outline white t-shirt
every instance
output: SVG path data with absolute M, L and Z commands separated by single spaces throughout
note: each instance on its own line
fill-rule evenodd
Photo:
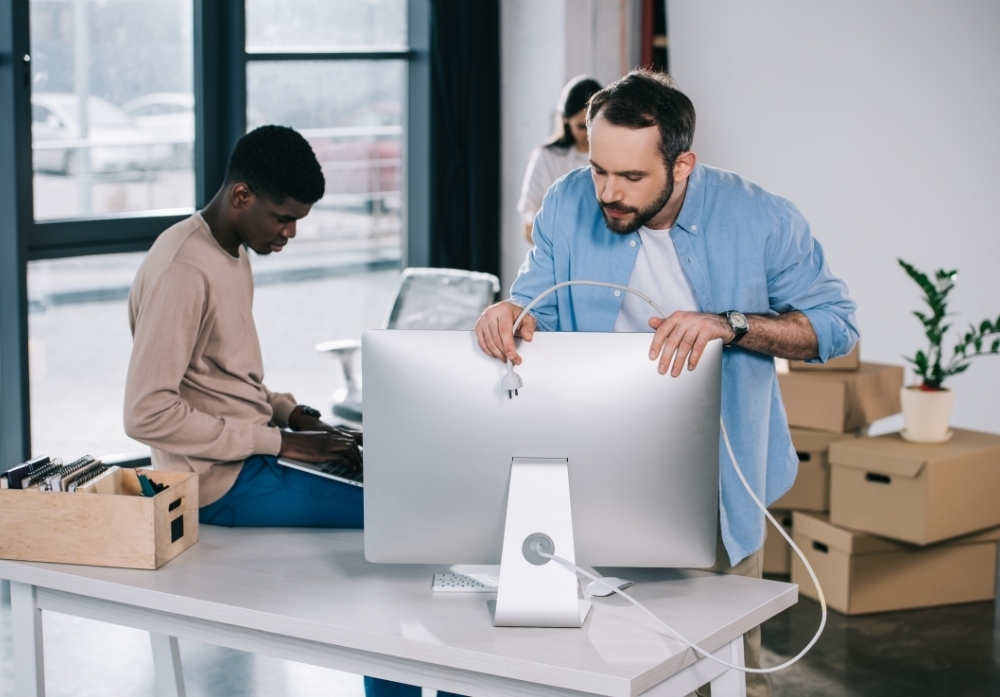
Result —
M 699 307 L 693 288 L 681 265 L 668 229 L 662 230 L 653 230 L 643 227 L 638 230 L 641 246 L 628 285 L 645 294 L 658 304 L 668 316 L 675 311 L 697 311 Z M 653 332 L 647 321 L 657 315 L 656 310 L 646 301 L 631 293 L 624 293 L 625 296 L 614 327 L 614 332 Z
M 576 169 L 589 166 L 589 151 L 583 152 L 571 145 L 568 149 L 539 147 L 532 152 L 527 168 L 517 209 L 526 225 L 532 224 L 535 216 L 540 208 L 545 195 L 551 185 L 561 177 Z

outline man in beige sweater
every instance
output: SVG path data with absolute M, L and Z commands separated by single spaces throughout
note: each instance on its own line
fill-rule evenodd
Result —
M 261 255 L 279 252 L 296 235 L 296 221 L 305 217 L 326 188 L 321 168 L 306 140 L 292 129 L 266 125 L 240 138 L 231 156 L 225 183 L 206 208 L 160 234 L 136 274 L 129 298 L 129 318 L 134 340 L 126 386 L 124 418 L 126 434 L 151 447 L 154 468 L 198 473 L 201 523 L 247 526 L 363 527 L 362 489 L 276 465 L 277 455 L 313 462 L 342 460 L 360 468 L 360 435 L 324 424 L 315 409 L 297 404 L 292 395 L 272 392 L 264 385 L 262 357 L 252 312 L 254 286 L 247 248 Z

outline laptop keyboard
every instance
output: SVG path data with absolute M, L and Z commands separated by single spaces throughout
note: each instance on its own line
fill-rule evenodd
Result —
M 329 475 L 356 482 L 363 483 L 363 470 L 356 469 L 344 463 L 327 463 L 317 467 L 323 472 Z

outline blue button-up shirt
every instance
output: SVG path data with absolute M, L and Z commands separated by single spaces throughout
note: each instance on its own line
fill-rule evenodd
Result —
M 793 204 L 732 173 L 698 164 L 690 175 L 682 207 L 670 235 L 702 312 L 717 313 L 733 310 L 756 314 L 803 312 L 817 334 L 820 362 L 849 353 L 858 339 L 854 304 L 844 282 L 831 273 L 820 244 L 811 236 L 808 223 Z M 550 188 L 534 223 L 534 245 L 511 288 L 511 300 L 524 306 L 552 285 L 569 280 L 595 280 L 627 285 L 641 245 L 639 234 L 619 235 L 608 230 L 598 203 L 589 167 L 569 173 Z M 739 464 L 758 497 L 769 505 L 792 488 L 799 464 L 791 441 L 772 357 L 735 346 L 724 350 L 722 413 Z M 540 331 L 611 332 L 624 299 L 609 288 L 570 286 L 546 297 L 533 310 Z M 720 436 L 720 521 L 723 540 L 733 565 L 762 547 L 765 531 L 764 516 L 740 483 Z

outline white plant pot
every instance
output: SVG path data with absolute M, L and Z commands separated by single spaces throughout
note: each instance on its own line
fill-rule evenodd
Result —
M 951 438 L 953 432 L 949 429 L 950 419 L 954 403 L 954 392 L 947 389 L 926 392 L 918 387 L 902 387 L 901 392 L 901 403 L 906 428 L 901 434 L 904 439 L 916 442 L 931 443 L 945 442 Z

